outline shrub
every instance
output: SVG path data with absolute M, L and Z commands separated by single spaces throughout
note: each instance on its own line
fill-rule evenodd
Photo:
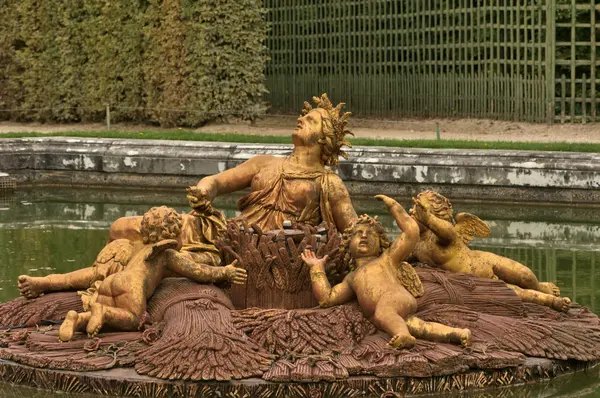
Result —
M 120 1 L 88 0 L 0 0 L 0 17 L 4 21 L 0 29 L 0 109 L 23 108 L 22 112 L 13 113 L 3 112 L 0 117 L 45 122 L 99 121 L 103 119 L 105 104 L 110 104 L 113 118 L 120 120 L 153 121 L 165 126 L 183 125 L 196 126 L 212 119 L 233 116 L 253 119 L 266 111 L 263 101 L 266 25 L 260 0 L 124 0 Z

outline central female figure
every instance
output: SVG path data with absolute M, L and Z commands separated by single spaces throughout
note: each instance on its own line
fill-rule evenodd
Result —
M 345 130 L 346 120 L 351 113 L 340 114 L 343 103 L 334 107 L 325 93 L 320 98 L 314 97 L 316 108 L 305 102 L 305 107 L 292 136 L 294 145 L 293 152 L 285 158 L 269 155 L 256 156 L 234 168 L 215 175 L 203 178 L 196 186 L 189 189 L 188 199 L 194 209 L 201 211 L 216 197 L 250 187 L 252 192 L 238 201 L 238 208 L 241 212 L 240 217 L 264 230 L 283 229 L 283 221 L 301 222 L 316 226 L 324 221 L 331 223 L 341 232 L 357 217 L 348 193 L 341 179 L 325 166 L 336 166 L 340 156 L 347 157 L 340 147 L 350 144 L 343 139 L 349 131 Z

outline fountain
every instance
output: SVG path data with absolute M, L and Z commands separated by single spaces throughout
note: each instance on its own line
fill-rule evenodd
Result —
M 600 321 L 592 312 L 560 296 L 557 287 L 538 281 L 527 268 L 505 259 L 497 266 L 491 263 L 500 256 L 472 251 L 466 246 L 473 236 L 490 234 L 486 223 L 466 212 L 452 216 L 450 203 L 416 197 L 410 216 L 393 199 L 380 195 L 402 232 L 392 243 L 375 217 L 357 216 L 343 183 L 327 166 L 335 165 L 344 142 L 346 117 L 323 96 L 315 99 L 316 109 L 307 105 L 294 133 L 294 151 L 288 157 L 258 156 L 233 169 L 205 178 L 187 191 L 191 212 L 181 216 L 168 233 L 150 228 L 139 216 L 120 218 L 110 226 L 109 242 L 90 267 L 42 277 L 24 276 L 18 278 L 23 297 L 0 305 L 0 371 L 4 381 L 70 392 L 91 392 L 109 395 L 138 396 L 378 396 L 458 391 L 521 383 L 589 367 L 600 358 Z M 148 285 L 143 310 L 128 310 L 125 322 L 98 322 L 133 302 L 117 300 L 133 287 Z M 215 198 L 250 186 L 252 191 L 237 202 L 241 214 L 226 222 L 212 204 Z M 228 276 L 218 273 L 228 263 Z M 139 275 L 134 269 L 153 270 Z M 508 261 L 513 273 L 501 265 Z M 455 268 L 469 263 L 469 270 Z M 118 277 L 124 282 L 109 284 Z

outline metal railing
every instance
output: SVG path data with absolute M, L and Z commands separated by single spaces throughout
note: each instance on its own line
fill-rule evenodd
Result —
M 349 109 L 358 115 L 381 117 L 479 117 L 536 122 L 595 121 L 599 104 L 596 93 L 597 81 L 596 55 L 599 6 L 592 0 L 391 0 L 350 1 L 332 0 L 317 2 L 312 0 L 286 1 L 264 0 L 272 28 L 267 45 L 271 54 L 266 69 L 267 98 L 274 112 L 295 112 L 305 98 L 323 92 L 347 102 Z

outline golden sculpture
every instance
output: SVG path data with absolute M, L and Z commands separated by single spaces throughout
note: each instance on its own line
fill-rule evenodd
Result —
M 452 204 L 447 198 L 436 192 L 427 190 L 420 193 L 413 199 L 414 204 L 410 212 L 419 224 L 420 230 L 420 238 L 414 252 L 419 261 L 451 272 L 472 274 L 486 278 L 501 279 L 525 301 L 536 303 L 550 307 L 559 311 L 567 311 L 571 302 L 569 298 L 560 297 L 560 291 L 557 286 L 549 282 L 539 282 L 534 273 L 526 266 L 508 258 L 488 252 L 468 249 L 468 244 L 475 236 L 486 237 L 491 233 L 487 224 L 477 217 L 468 213 L 458 213 L 454 221 Z
M 250 187 L 251 193 L 239 201 L 240 217 L 250 225 L 265 231 L 283 228 L 283 221 L 293 221 L 315 227 L 325 222 L 342 232 L 356 217 L 348 192 L 340 178 L 326 166 L 337 166 L 339 156 L 346 157 L 342 147 L 350 144 L 343 139 L 349 132 L 345 127 L 350 113 L 341 112 L 343 103 L 334 106 L 325 93 L 319 98 L 313 97 L 316 104 L 314 110 L 307 102 L 293 134 L 294 150 L 288 157 L 266 156 L 256 156 L 235 168 L 202 179 L 197 186 L 188 188 L 188 200 L 193 209 L 191 213 L 182 215 L 182 253 L 198 263 L 216 266 L 221 262 L 221 254 L 215 243 L 224 239 L 227 230 L 225 218 L 213 208 L 211 202 L 217 196 Z M 93 266 L 63 275 L 51 275 L 40 278 L 23 275 L 19 277 L 19 287 L 24 297 L 33 298 L 44 292 L 79 289 L 87 289 L 94 281 L 101 280 L 124 266 L 108 247 L 106 252 L 101 254 Z M 141 216 L 119 218 L 110 226 L 108 242 L 126 239 L 136 246 L 141 240 Z M 313 305 L 312 294 L 309 290 L 298 300 L 279 297 L 286 292 L 263 295 L 279 302 L 293 302 L 300 307 Z M 252 286 L 231 290 L 235 302 L 246 301 L 247 292 L 257 290 Z M 279 242 L 280 246 L 285 249 L 286 242 Z
M 126 380 L 128 390 L 175 391 L 182 385 L 214 395 L 273 395 L 318 395 L 333 391 L 342 396 L 353 393 L 345 379 L 370 376 L 360 393 L 385 395 L 454 388 L 475 384 L 482 386 L 504 385 L 507 379 L 530 382 L 539 368 L 539 376 L 547 377 L 546 368 L 574 370 L 577 361 L 597 361 L 600 357 L 600 324 L 596 316 L 574 306 L 563 315 L 524 300 L 567 311 L 570 302 L 553 284 L 539 283 L 531 271 L 514 261 L 466 247 L 473 236 L 488 236 L 490 228 L 475 216 L 460 212 L 454 221 L 450 201 L 433 192 L 419 194 L 410 215 L 394 200 L 384 195 L 375 196 L 385 204 L 403 233 L 392 244 L 376 217 L 356 216 L 342 181 L 326 167 L 336 165 L 343 146 L 348 113 L 340 114 L 342 104 L 334 107 L 325 95 L 315 99 L 316 109 L 307 104 L 294 133 L 294 152 L 286 157 L 258 156 L 233 169 L 204 179 L 187 190 L 192 212 L 181 216 L 168 207 L 153 208 L 142 217 L 122 217 L 110 227 L 109 240 L 91 267 L 66 274 L 35 278 L 25 275 L 19 276 L 19 289 L 29 300 L 17 299 L 0 305 L 0 359 L 11 361 L 7 375 L 39 385 L 64 387 L 66 369 L 70 390 L 90 388 L 83 372 L 128 367 L 145 379 Z M 253 191 L 239 202 L 241 221 L 228 223 L 210 204 L 216 196 L 249 187 Z M 72 339 L 76 331 L 86 331 L 93 338 L 105 325 L 121 331 L 90 340 L 80 339 L 70 344 L 55 343 Z M 113 381 L 98 376 L 94 391 L 112 391 Z M 456 273 L 404 262 L 411 252 L 424 262 Z M 198 384 L 208 380 L 225 381 L 236 379 L 255 380 L 251 382 Z M 237 284 L 227 290 L 208 283 L 220 281 Z M 14 371 L 16 364 L 30 367 L 26 373 Z M 69 289 L 86 291 L 46 294 L 42 293 Z M 60 321 L 60 328 L 39 326 Z M 526 357 L 538 357 L 533 365 L 526 364 Z M 292 228 L 281 230 L 285 221 L 292 221 Z M 220 268 L 221 256 L 230 264 Z M 473 350 L 462 349 L 474 340 Z M 416 344 L 416 338 L 433 341 Z M 273 383 L 256 383 L 256 377 Z M 544 357 L 558 362 L 539 362 Z
M 190 258 L 205 264 L 218 265 L 220 262 L 219 250 L 215 247 L 215 241 L 222 237 L 226 229 L 226 221 L 221 212 L 215 209 L 211 205 L 206 205 L 201 211 L 197 210 L 193 210 L 188 214 L 182 214 L 182 250 L 190 254 Z M 110 227 L 109 232 L 108 241 L 111 242 L 118 239 L 126 239 L 132 241 L 141 241 L 141 235 L 140 233 L 142 216 L 130 216 L 117 219 Z
M 185 256 L 180 255 L 178 251 L 182 245 L 182 217 L 174 210 L 165 206 L 153 208 L 143 215 L 141 226 L 142 244 L 127 263 L 124 269 L 110 275 L 98 285 L 97 290 L 88 303 L 89 311 L 81 313 L 69 311 L 59 330 L 59 340 L 70 341 L 75 331 L 85 328 L 90 337 L 95 336 L 105 324 L 119 330 L 129 331 L 138 330 L 146 309 L 146 302 L 152 295 L 168 269 L 176 269 L 179 274 L 192 274 L 195 281 L 207 283 L 225 281 L 240 284 L 244 283 L 247 276 L 245 270 L 235 267 L 235 263 L 222 267 L 215 267 L 194 263 Z
M 67 290 L 85 290 L 92 286 L 95 282 L 105 280 L 108 276 L 123 270 L 134 253 L 140 250 L 143 245 L 141 229 L 141 222 L 144 217 L 124 217 L 117 220 L 111 227 L 109 235 L 109 243 L 101 250 L 92 266 L 64 274 L 52 274 L 42 277 L 34 277 L 27 275 L 18 276 L 18 285 L 21 295 L 27 298 L 34 298 L 43 293 Z M 165 277 L 172 276 L 187 277 L 202 283 L 202 266 L 218 266 L 220 262 L 219 252 L 211 242 L 224 233 L 225 227 L 225 220 L 222 214 L 211 207 L 207 207 L 204 213 L 195 212 L 180 215 L 182 223 L 180 237 L 182 248 L 179 257 L 186 257 L 189 261 L 179 264 L 173 263 L 165 272 Z M 134 225 L 133 229 L 129 228 Z
M 194 209 L 191 213 L 182 215 L 182 250 L 192 261 L 215 266 L 220 263 L 220 254 L 214 243 L 226 232 L 226 223 L 221 214 L 212 207 L 211 202 L 215 197 L 248 188 L 253 191 L 238 202 L 241 218 L 263 230 L 283 229 L 283 221 L 289 220 L 316 226 L 326 221 L 342 232 L 356 217 L 349 195 L 341 179 L 327 167 L 338 165 L 338 157 L 348 157 L 341 148 L 349 143 L 344 140 L 345 135 L 351 134 L 346 128 L 349 112 L 341 113 L 343 102 L 334 107 L 325 93 L 320 98 L 313 97 L 316 108 L 305 102 L 305 106 L 293 135 L 294 150 L 288 157 L 280 157 L 267 155 L 257 156 L 232 169 L 204 178 L 196 185 L 187 189 L 190 206 Z M 24 297 L 33 298 L 44 292 L 71 289 L 87 289 L 100 273 L 105 277 L 110 273 L 103 259 L 110 258 L 110 263 L 119 262 L 109 254 L 96 261 L 95 266 L 63 275 L 50 275 L 41 279 L 23 275 L 19 277 L 19 287 Z M 110 226 L 108 242 L 124 239 L 134 242 L 140 242 L 141 216 L 121 217 Z
M 316 226 L 324 221 L 336 226 L 339 231 L 343 231 L 356 217 L 349 195 L 341 179 L 325 166 L 334 166 L 338 164 L 338 157 L 348 157 L 340 148 L 349 144 L 343 137 L 351 132 L 345 129 L 349 112 L 340 114 L 343 103 L 333 106 L 325 93 L 320 98 L 312 97 L 317 106 L 314 110 L 307 102 L 293 134 L 294 150 L 287 158 L 268 155 L 255 156 L 238 166 L 215 175 L 203 178 L 196 186 L 189 189 L 188 199 L 195 210 L 203 211 L 215 197 L 251 187 L 252 192 L 238 201 L 238 207 L 241 212 L 240 217 L 248 221 L 249 225 L 257 225 L 263 230 L 283 229 L 283 221 L 301 222 Z
M 305 250 L 301 258 L 310 266 L 313 291 L 321 307 L 329 307 L 349 302 L 355 295 L 365 316 L 379 329 L 391 335 L 390 345 L 397 348 L 411 348 L 416 344 L 416 337 L 439 342 L 450 342 L 465 345 L 470 345 L 471 330 L 454 328 L 434 322 L 425 322 L 412 315 L 416 312 L 417 306 L 415 296 L 423 295 L 423 286 L 412 266 L 402 261 L 411 253 L 419 238 L 419 228 L 417 224 L 394 199 L 379 194 L 376 198 L 383 201 L 388 208 L 402 232 L 401 236 L 391 243 L 387 239 L 382 225 L 374 218 L 364 215 L 344 231 L 343 247 L 341 249 L 351 264 L 352 271 L 345 277 L 343 281 L 332 288 L 325 274 L 325 267 L 328 257 L 319 258 L 310 250 Z

